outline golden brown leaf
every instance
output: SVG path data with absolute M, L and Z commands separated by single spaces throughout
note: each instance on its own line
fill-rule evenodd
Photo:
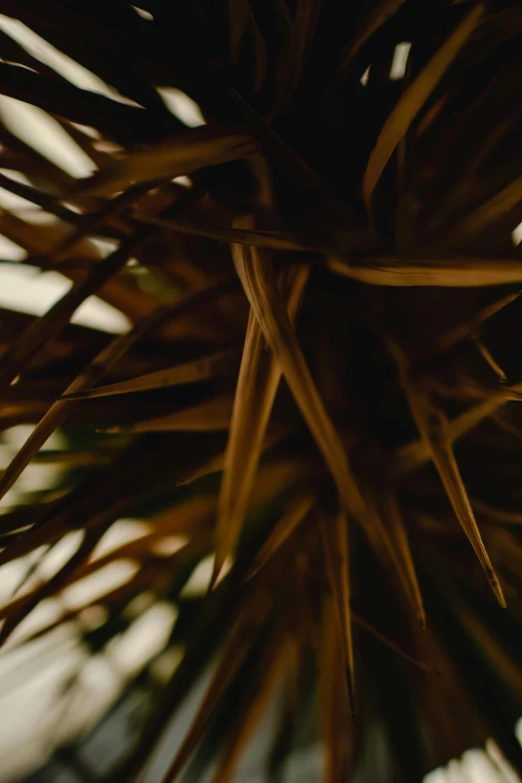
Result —
M 392 564 L 418 620 L 422 627 L 426 627 L 426 616 L 406 529 L 402 518 L 400 506 L 391 488 L 380 487 L 377 491 L 375 501 L 377 512 L 372 520 L 372 527 L 369 534 L 373 538 L 377 534 L 374 546 L 378 551 L 380 545 L 384 546 L 388 559 Z
M 121 359 L 133 345 L 149 331 L 155 329 L 169 318 L 184 311 L 188 307 L 227 287 L 227 281 L 220 280 L 212 283 L 183 300 L 168 307 L 159 307 L 141 321 L 129 332 L 116 338 L 96 356 L 65 390 L 67 395 L 90 387 Z M 7 467 L 0 478 L 0 498 L 10 489 L 34 456 L 58 426 L 60 426 L 77 404 L 76 400 L 60 399 L 52 405 Z M 40 318 L 34 323 L 39 324 Z
M 462 237 L 480 232 L 492 223 L 500 219 L 516 207 L 522 200 L 522 177 L 518 177 L 494 196 L 479 206 L 464 218 L 458 227 L 457 232 L 458 236 Z
M 262 332 L 252 310 L 250 314 L 234 401 L 229 438 L 225 455 L 225 463 L 216 524 L 216 548 L 213 581 L 217 578 L 227 557 L 234 547 L 244 518 L 265 434 L 275 397 L 281 378 L 281 368 L 275 359 L 266 349 Z M 285 304 L 291 320 L 295 320 L 308 275 L 308 267 L 283 268 L 279 286 L 284 290 Z
M 256 230 L 249 228 L 241 228 L 237 223 L 233 228 L 228 228 L 195 223 L 187 220 L 181 221 L 166 220 L 152 215 L 148 215 L 134 209 L 131 216 L 142 223 L 158 226 L 179 233 L 206 237 L 228 243 L 232 242 L 287 251 L 306 250 L 318 249 L 310 247 L 291 235 L 282 231 Z
M 346 47 L 341 54 L 341 62 L 337 76 L 341 75 L 355 56 L 369 39 L 373 36 L 375 32 L 391 18 L 400 8 L 405 0 L 381 0 L 372 12 L 369 17 L 361 27 L 356 36 Z
M 501 606 L 505 607 L 505 600 L 500 583 L 487 551 L 478 527 L 452 450 L 448 424 L 445 414 L 429 400 L 426 394 L 413 380 L 408 370 L 407 361 L 399 347 L 395 343 L 391 348 L 397 363 L 401 381 L 411 412 L 421 436 L 429 451 L 430 456 L 438 472 L 456 516 L 461 526 L 472 546 L 483 568 L 491 587 Z
M 335 479 L 343 507 L 358 518 L 365 516 L 366 507 L 352 474 L 345 449 L 323 404 L 299 346 L 277 285 L 274 273 L 268 260 L 262 259 L 253 247 L 248 251 L 241 246 L 233 245 L 233 257 L 237 271 L 250 304 L 269 346 L 280 366 L 296 402 Z
M 305 64 L 307 54 L 313 38 L 321 8 L 322 0 L 297 0 L 292 26 L 288 68 L 289 73 L 286 88 L 286 98 L 290 97 L 298 86 Z
M 522 282 L 522 262 L 516 259 L 456 257 L 441 259 L 403 259 L 387 257 L 367 258 L 357 262 L 348 262 L 338 258 L 329 258 L 328 263 L 329 268 L 336 273 L 368 284 L 380 286 L 431 286 L 454 287 L 475 287 L 510 284 Z
M 61 399 L 86 399 L 144 391 L 191 383 L 214 378 L 222 374 L 227 374 L 237 362 L 237 351 L 223 351 L 179 365 L 150 373 L 117 383 L 63 395 Z
M 365 203 L 369 205 L 374 189 L 394 151 L 415 118 L 471 34 L 475 29 L 484 14 L 485 8 L 484 3 L 477 3 L 458 25 L 445 42 L 401 96 L 382 128 L 375 146 L 370 155 L 363 181 L 363 196 Z
M 323 511 L 319 514 L 319 522 L 325 557 L 326 569 L 332 593 L 339 635 L 342 647 L 350 707 L 353 715 L 355 714 L 354 681 L 354 668 L 352 626 L 350 599 L 350 570 L 348 540 L 348 522 L 346 516 L 340 512 L 335 515 L 327 514 Z
M 313 497 L 305 494 L 304 496 L 296 498 L 287 508 L 284 514 L 264 543 L 257 555 L 251 568 L 247 575 L 247 579 L 251 578 L 261 569 L 288 538 L 303 520 L 311 509 L 313 504 Z
M 471 505 L 476 512 L 488 518 L 488 520 L 504 525 L 522 525 L 522 513 L 496 508 L 481 500 L 471 499 Z
M 506 404 L 509 399 L 507 391 L 492 395 L 453 419 L 447 422 L 446 429 L 450 444 L 466 434 Z M 392 472 L 398 476 L 406 474 L 414 470 L 431 459 L 429 447 L 425 440 L 421 439 L 401 446 L 396 450 L 392 463 Z
M 356 613 L 352 611 L 352 618 L 353 624 L 358 626 L 373 636 L 386 646 L 393 650 L 395 653 L 414 666 L 430 674 L 440 675 L 440 673 L 436 668 L 413 656 L 408 653 L 398 644 L 387 636 L 376 629 L 373 625 Z
M 325 745 L 325 762 L 324 783 L 338 783 L 345 778 L 350 745 L 353 739 L 349 731 L 349 725 L 345 718 L 345 713 L 347 704 L 345 682 L 342 675 L 343 657 L 335 608 L 332 601 L 325 601 L 320 667 L 321 675 L 320 685 L 322 734 Z
M 87 181 L 82 191 L 82 195 L 109 195 L 137 183 L 171 179 L 177 176 L 190 174 L 200 168 L 240 159 L 256 152 L 256 145 L 250 137 L 243 134 L 214 127 L 205 126 L 185 131 L 171 138 L 140 151 L 129 154 L 100 171 Z
M 202 404 L 160 417 L 136 422 L 130 424 L 107 428 L 104 432 L 111 433 L 168 432 L 199 431 L 206 432 L 228 430 L 232 414 L 233 401 L 231 396 L 220 396 Z
M 449 329 L 438 336 L 434 344 L 430 349 L 429 353 L 430 357 L 448 351 L 461 341 L 469 337 L 480 329 L 485 322 L 513 302 L 519 297 L 521 292 L 519 291 L 507 295 L 487 306 L 471 316 L 470 318 Z

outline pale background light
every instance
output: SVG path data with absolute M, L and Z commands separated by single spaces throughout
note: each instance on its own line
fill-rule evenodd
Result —
M 405 76 L 408 59 L 411 47 L 411 42 L 404 42 L 397 45 L 395 49 L 390 72 L 390 79 L 395 80 L 401 79 Z

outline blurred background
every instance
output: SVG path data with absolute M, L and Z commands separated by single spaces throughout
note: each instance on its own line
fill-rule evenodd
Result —
M 42 601 L 16 631 L 0 654 L 0 783 L 92 783 L 112 780 L 126 749 L 141 730 L 151 704 L 176 667 L 183 650 L 175 644 L 165 645 L 173 636 L 177 618 L 176 607 L 144 590 L 127 608 L 120 630 L 106 627 L 105 607 L 96 604 L 96 598 L 128 582 L 137 573 L 137 562 L 130 557 L 115 560 L 51 598 Z M 9 131 L 75 179 L 90 175 L 94 162 L 48 113 L 31 105 L 0 94 L 0 120 Z M 16 263 L 27 258 L 25 249 L 3 236 L 0 240 L 0 306 L 31 315 L 42 315 L 73 283 L 57 271 L 42 272 L 38 268 Z M 82 449 L 86 448 L 85 434 L 79 433 L 77 442 L 58 429 L 1 503 L 7 509 L 60 489 L 75 470 L 82 471 Z M 0 604 L 8 604 L 57 572 L 79 546 L 81 533 L 73 531 L 48 552 L 45 547 L 0 567 Z M 91 72 L 64 55 L 19 21 L 0 14 L 0 30 L 35 58 L 77 86 L 124 101 L 122 97 Z M 425 778 L 425 783 L 515 783 L 519 780 L 491 740 L 484 748 L 473 748 L 443 769 L 435 770 Z M 183 737 L 207 683 L 204 679 L 186 701 L 184 708 L 170 725 L 143 778 L 143 783 L 159 783 L 175 748 Z M 75 313 L 72 323 L 105 333 L 122 334 L 129 328 L 128 319 L 117 309 L 93 295 Z M 259 761 L 266 753 L 275 712 L 270 709 L 235 774 L 236 783 L 262 783 Z M 101 540 L 93 556 L 93 561 L 150 533 L 151 527 L 140 518 L 120 519 Z M 316 745 L 304 746 L 293 756 L 285 772 L 284 783 L 314 783 L 320 779 L 323 760 Z M 21 197 L 0 186 L 0 207 L 30 224 L 59 222 Z M 204 122 L 196 104 L 179 90 L 163 90 L 162 97 L 169 109 L 192 128 Z M 6 467 L 33 428 L 24 424 L 5 429 L 0 436 L 0 468 Z M 387 763 L 386 745 L 376 726 L 365 750 L 374 781 L 380 780 Z M 201 597 L 206 589 L 212 562 L 202 561 L 181 593 L 186 599 Z M 398 45 L 392 64 L 392 79 L 404 77 L 409 48 L 408 41 Z M 184 542 L 169 536 L 157 542 L 157 553 L 173 554 Z M 102 254 L 113 248 L 108 241 L 93 240 Z M 61 451 L 76 454 L 76 464 L 59 459 Z M 0 169 L 0 174 L 14 178 L 13 170 Z M 522 723 L 512 729 L 522 739 Z M 191 182 L 185 177 L 179 183 L 190 188 Z M 211 770 L 201 778 L 201 783 L 211 778 Z M 146 17 L 147 11 L 136 7 L 136 12 Z

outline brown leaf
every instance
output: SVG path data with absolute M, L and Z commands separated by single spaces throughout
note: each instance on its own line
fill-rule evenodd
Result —
M 522 696 L 522 674 L 517 657 L 498 639 L 492 627 L 473 609 L 465 598 L 454 590 L 448 590 L 448 597 L 451 601 L 452 610 L 473 640 L 483 656 L 490 662 L 492 669 L 502 673 L 502 679 L 515 694 L 518 699 Z
M 284 514 L 273 530 L 268 536 L 258 553 L 250 570 L 247 575 L 246 579 L 250 579 L 261 569 L 301 523 L 311 509 L 313 504 L 313 496 L 304 494 L 304 496 L 298 497 L 289 505 Z
M 405 0 L 381 0 L 379 2 L 363 25 L 362 25 L 354 39 L 346 46 L 341 55 L 341 61 L 337 75 L 338 78 L 345 70 L 356 55 L 368 40 L 373 36 L 375 32 L 387 22 L 400 8 L 403 4 Z
M 0 213 L 0 230 L 4 235 L 25 249 L 30 257 L 44 257 L 47 263 L 49 254 L 54 260 L 55 249 L 64 245 L 63 259 L 71 258 L 71 253 L 65 252 L 72 247 L 72 243 L 67 242 L 70 235 L 70 230 L 68 226 L 60 221 L 42 225 L 32 223 L 7 210 L 3 207 Z M 87 238 L 81 227 L 72 232 L 76 238 L 74 255 L 81 259 L 95 264 L 101 260 L 102 256 L 99 250 L 92 241 Z
M 440 675 L 438 669 L 413 656 L 408 653 L 398 644 L 387 636 L 376 629 L 373 625 L 356 613 L 352 611 L 352 619 L 353 623 L 372 635 L 382 643 L 408 662 L 426 673 Z
M 448 424 L 445 414 L 433 404 L 426 394 L 413 379 L 409 371 L 406 358 L 395 342 L 390 347 L 397 364 L 402 385 L 412 414 L 420 434 L 428 449 L 431 458 L 438 472 L 456 516 L 461 526 L 472 546 L 483 568 L 491 587 L 501 606 L 506 606 L 502 588 L 485 546 L 474 516 L 473 511 L 452 450 Z
M 120 248 L 112 253 L 107 258 L 91 269 L 83 281 L 77 283 L 42 316 L 34 321 L 9 347 L 0 359 L 0 383 L 7 384 L 12 381 L 47 342 L 56 337 L 68 322 L 75 311 L 89 296 L 95 292 L 124 266 L 137 245 L 147 237 L 150 229 L 144 229 L 121 244 Z
M 296 0 L 294 18 L 292 25 L 290 49 L 288 61 L 288 81 L 286 87 L 285 99 L 287 100 L 291 97 L 298 85 L 301 78 L 310 46 L 314 36 L 323 0 Z
M 310 247 L 327 248 L 335 252 L 343 253 L 355 249 L 367 249 L 375 244 L 375 238 L 369 227 L 362 222 L 360 217 L 350 204 L 341 200 L 330 184 L 304 161 L 251 107 L 235 90 L 231 90 L 232 95 L 245 117 L 246 121 L 262 148 L 276 180 L 275 190 L 283 190 L 277 200 L 282 216 L 295 234 Z M 302 0 L 306 4 L 311 0 Z
M 250 27 L 252 38 L 254 43 L 255 61 L 252 85 L 254 90 L 258 92 L 262 89 L 267 77 L 268 71 L 268 53 L 267 45 L 264 38 L 251 7 L 249 0 L 243 0 L 247 6 L 250 23 Z
M 89 195 L 106 196 L 138 183 L 169 180 L 177 176 L 190 174 L 198 169 L 240 159 L 256 152 L 257 146 L 249 136 L 215 127 L 204 126 L 180 133 L 171 138 L 125 156 L 97 173 L 86 182 L 81 192 L 82 196 Z
M 343 657 L 336 612 L 333 602 L 327 600 L 325 604 L 320 663 L 320 695 L 322 732 L 325 749 L 325 760 L 324 783 L 338 783 L 346 777 L 348 757 L 352 739 L 346 719 L 345 712 L 347 704 L 345 684 L 342 674 Z
M 494 507 L 483 501 L 475 499 L 471 499 L 471 505 L 476 512 L 488 518 L 488 520 L 496 523 L 510 525 L 522 525 L 522 513 L 520 512 L 510 511 Z
M 112 518 L 108 519 L 100 519 L 96 525 L 86 531 L 83 540 L 78 549 L 64 566 L 48 581 L 27 596 L 23 596 L 16 611 L 9 612 L 0 631 L 0 647 L 4 644 L 13 632 L 41 601 L 48 597 L 53 595 L 65 584 L 69 577 L 91 554 L 107 528 L 112 522 Z
M 469 432 L 507 403 L 509 397 L 507 390 L 489 397 L 448 422 L 445 427 L 450 444 Z M 422 439 L 401 445 L 393 455 L 392 464 L 392 473 L 398 476 L 407 474 L 429 461 L 432 455 L 426 440 Z
M 208 460 L 206 460 L 195 470 L 189 472 L 181 477 L 176 484 L 179 486 L 183 486 L 192 482 L 204 476 L 219 472 L 224 469 L 225 457 L 225 451 Z M 281 425 L 268 431 L 267 435 L 263 444 L 263 452 L 269 449 L 289 434 L 290 430 Z M 302 470 L 301 464 L 295 457 L 294 459 L 282 460 L 278 467 L 282 469 L 283 474 L 289 477 L 299 474 Z
M 68 394 L 64 394 L 61 399 L 87 399 L 145 391 L 208 380 L 223 374 L 228 374 L 237 363 L 237 351 L 223 351 L 179 365 L 143 375 L 117 383 Z
M 102 431 L 109 433 L 132 433 L 155 432 L 167 432 L 200 431 L 204 432 L 228 430 L 232 414 L 233 400 L 231 396 L 220 396 L 199 405 L 160 417 L 126 425 L 110 427 Z
M 292 641 L 276 632 L 274 638 L 270 641 L 259 665 L 259 670 L 262 674 L 258 679 L 257 686 L 250 698 L 246 709 L 234 728 L 231 736 L 219 761 L 212 783 L 228 783 L 233 777 L 237 769 L 237 765 L 246 749 L 274 694 L 274 690 L 281 680 L 294 656 L 292 654 Z
M 477 287 L 508 284 L 522 282 L 522 262 L 516 259 L 456 257 L 443 259 L 411 259 L 387 257 L 366 258 L 356 262 L 348 262 L 338 258 L 329 258 L 328 263 L 329 268 L 336 273 L 373 285 L 384 286 L 431 286 L 454 287 Z
M 250 599 L 231 636 L 200 706 L 168 770 L 163 778 L 162 783 L 173 783 L 188 760 L 199 741 L 223 695 L 226 691 L 256 636 L 270 608 L 270 600 L 266 592 L 258 590 Z
M 281 368 L 271 353 L 267 351 L 260 326 L 251 309 L 235 396 L 229 438 L 225 455 L 224 471 L 218 507 L 216 526 L 216 551 L 212 584 L 217 578 L 227 557 L 234 548 L 246 511 L 269 419 L 281 377 Z M 306 266 L 283 268 L 280 283 L 285 299 L 283 306 L 288 309 L 291 320 L 295 320 L 309 272 Z
M 249 15 L 250 10 L 246 0 L 228 0 L 229 39 L 229 52 L 231 61 L 237 64 L 241 51 L 241 47 L 248 28 Z
M 271 350 L 280 366 L 296 402 L 335 479 L 343 508 L 359 519 L 366 514 L 366 506 L 352 475 L 346 452 L 320 397 L 297 341 L 271 266 L 267 260 L 261 258 L 255 247 L 247 251 L 243 246 L 233 245 L 233 259 L 240 279 L 255 316 Z
M 133 345 L 149 331 L 157 328 L 167 320 L 185 311 L 196 303 L 223 291 L 228 287 L 229 281 L 220 280 L 211 284 L 169 307 L 159 307 L 141 321 L 129 332 L 116 338 L 96 356 L 72 383 L 66 388 L 66 394 L 73 393 L 90 387 L 121 359 Z M 34 456 L 58 426 L 62 424 L 78 403 L 74 399 L 60 399 L 51 405 L 49 409 L 7 467 L 0 478 L 0 498 L 10 489 Z
M 402 518 L 400 506 L 391 488 L 379 487 L 375 494 L 375 501 L 377 512 L 373 520 L 372 528 L 369 532 L 371 539 L 376 532 L 377 539 L 374 543 L 375 548 L 379 550 L 379 544 L 383 545 L 386 551 L 387 557 L 394 567 L 396 573 L 422 627 L 426 627 L 426 617 L 421 594 L 405 525 Z
M 485 361 L 490 367 L 497 377 L 497 380 L 501 383 L 506 383 L 507 378 L 504 372 L 483 340 L 475 336 L 472 338 L 475 345 Z
M 188 220 L 180 221 L 167 220 L 135 210 L 131 213 L 133 218 L 142 223 L 157 226 L 180 233 L 198 236 L 202 236 L 228 243 L 232 242 L 287 251 L 319 249 L 307 245 L 291 235 L 281 231 L 257 230 L 239 227 L 237 221 L 233 228 L 213 226 L 203 224 L 197 224 Z
M 370 155 L 363 181 L 363 198 L 368 207 L 374 190 L 389 160 L 414 119 L 438 84 L 457 55 L 482 18 L 485 8 L 484 3 L 477 3 L 458 25 L 438 51 L 430 60 L 417 77 L 403 93 L 380 131 L 376 144 Z
M 514 301 L 520 296 L 521 292 L 519 291 L 507 295 L 480 310 L 469 318 L 444 332 L 438 336 L 429 351 L 430 358 L 435 355 L 449 351 L 453 347 L 461 341 L 469 337 L 480 329 L 485 322 Z
M 459 225 L 455 232 L 455 236 L 464 237 L 478 233 L 513 210 L 522 200 L 522 177 L 518 177 L 499 192 L 466 215 Z
M 326 569 L 333 597 L 337 622 L 340 636 L 347 682 L 349 701 L 353 717 L 355 713 L 354 684 L 354 668 L 351 609 L 350 602 L 350 569 L 348 543 L 348 520 L 342 512 L 332 516 L 322 511 L 319 516 L 319 524 L 325 556 Z

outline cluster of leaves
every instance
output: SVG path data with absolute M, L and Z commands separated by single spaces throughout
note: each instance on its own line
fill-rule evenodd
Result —
M 94 601 L 108 610 L 99 647 L 119 631 L 126 606 L 146 590 L 177 605 L 180 615 L 167 646 L 183 645 L 184 655 L 117 779 L 132 780 L 197 679 L 213 663 L 213 677 L 187 736 L 174 753 L 163 783 L 175 781 L 198 749 L 186 773 L 195 780 L 212 764 L 216 783 L 231 780 L 262 716 L 277 698 L 280 710 L 267 767 L 269 780 L 280 781 L 292 751 L 321 737 L 326 783 L 345 780 L 349 770 L 368 764 L 369 728 L 379 725 L 387 739 L 389 780 L 417 781 L 432 767 L 491 735 L 513 766 L 522 772 L 522 753 L 513 733 L 522 698 L 520 646 L 522 556 L 519 463 L 522 341 L 520 337 L 522 262 L 511 233 L 522 218 L 522 183 L 518 174 L 522 13 L 519 2 L 372 0 L 344 5 L 330 0 L 234 0 L 224 2 L 141 0 L 136 8 L 123 0 L 0 0 L 0 12 L 19 21 L 118 91 L 113 98 L 78 88 L 2 32 L 0 40 L 0 92 L 49 112 L 93 162 L 94 176 L 78 182 L 4 126 L 0 126 L 0 185 L 55 219 L 35 222 L 3 209 L 0 231 L 27 251 L 26 264 L 70 277 L 72 288 L 40 318 L 1 310 L 0 427 L 34 423 L 35 429 L 0 477 L 0 493 L 5 496 L 57 427 L 69 438 L 70 450 L 54 456 L 68 468 L 63 484 L 1 515 L 1 565 L 44 547 L 44 556 L 71 530 L 83 531 L 78 550 L 54 575 L 3 605 L 0 641 L 5 642 L 42 601 L 113 561 L 130 558 L 140 565 L 132 580 Z M 118 338 L 68 323 L 79 306 L 94 293 L 122 311 L 133 327 Z M 150 523 L 150 533 L 99 558 L 92 556 L 105 532 L 122 516 L 139 516 Z M 206 124 L 189 130 L 164 105 L 157 88 L 180 89 L 200 105 Z M 198 563 L 211 556 L 215 562 L 208 596 L 187 600 L 182 590 Z M 411 44 L 403 78 L 389 76 L 398 44 Z M 175 535 L 184 539 L 180 550 L 166 554 L 157 544 Z M 92 239 L 103 239 L 115 248 L 107 254 Z M 311 709 L 314 729 L 302 725 Z

